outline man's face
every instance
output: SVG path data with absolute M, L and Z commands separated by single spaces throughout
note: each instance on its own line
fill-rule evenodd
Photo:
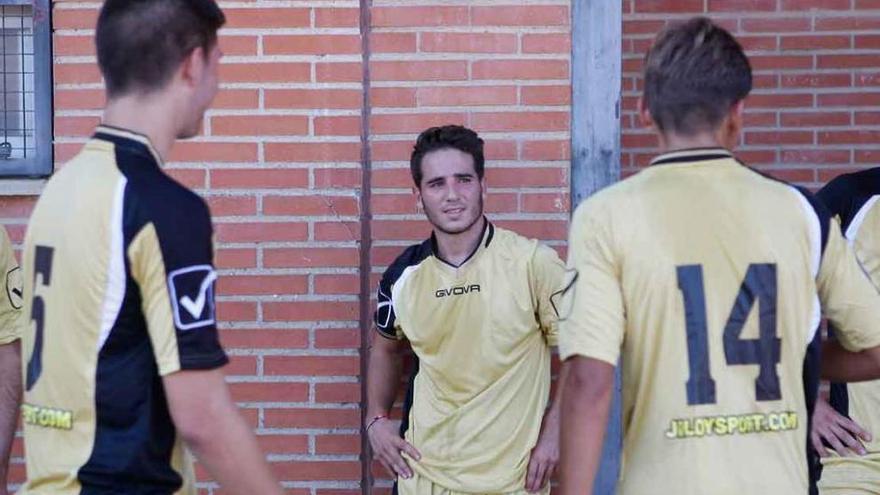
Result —
M 204 114 L 210 106 L 218 91 L 219 81 L 219 68 L 222 52 L 216 42 L 206 58 L 201 50 L 194 51 L 190 56 L 198 58 L 192 61 L 193 67 L 194 86 L 187 119 L 178 137 L 180 139 L 190 138 L 198 134 L 201 128 Z
M 434 150 L 424 155 L 421 162 L 422 178 L 417 195 L 429 221 L 436 229 L 448 234 L 462 233 L 472 227 L 483 216 L 483 203 L 486 184 L 476 174 L 473 157 L 469 154 L 453 148 Z

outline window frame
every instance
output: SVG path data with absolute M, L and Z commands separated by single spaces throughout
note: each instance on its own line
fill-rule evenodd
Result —
M 33 23 L 34 111 L 34 144 L 35 152 L 33 156 L 5 160 L 0 172 L 0 179 L 36 179 L 48 177 L 53 172 L 53 99 L 51 11 L 50 0 L 0 0 L 0 6 L 31 6 Z

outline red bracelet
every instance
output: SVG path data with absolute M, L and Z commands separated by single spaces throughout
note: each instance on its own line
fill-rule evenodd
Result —
M 388 415 L 384 414 L 374 416 L 369 423 L 366 428 L 365 431 L 369 431 L 369 430 L 375 423 L 381 419 L 388 418 Z

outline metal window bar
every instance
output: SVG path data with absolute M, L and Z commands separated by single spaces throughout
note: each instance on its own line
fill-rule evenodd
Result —
M 49 175 L 52 170 L 52 105 L 50 9 L 49 0 L 0 0 L 0 96 L 0 173 L 0 177 L 41 177 Z

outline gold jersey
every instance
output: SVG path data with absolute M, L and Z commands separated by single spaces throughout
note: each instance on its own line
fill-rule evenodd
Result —
M 57 495 L 126 493 L 195 495 L 192 461 L 177 436 L 168 409 L 161 377 L 181 370 L 217 368 L 228 361 L 218 341 L 215 325 L 212 230 L 208 208 L 202 199 L 165 175 L 160 168 L 160 159 L 146 137 L 103 125 L 75 158 L 49 181 L 35 208 L 26 234 L 23 253 L 25 326 L 22 351 L 25 386 L 23 413 L 27 479 L 19 493 Z
M 557 315 L 550 298 L 560 288 L 564 266 L 555 251 L 534 241 L 486 223 L 481 243 L 461 266 L 449 265 L 437 255 L 433 238 L 409 248 L 386 270 L 379 287 L 376 321 L 378 332 L 387 338 L 408 340 L 418 361 L 404 406 L 404 436 L 422 455 L 420 462 L 409 461 L 418 476 L 443 489 L 455 492 L 486 493 L 516 492 L 523 489 L 530 452 L 537 440 L 550 389 L 550 350 L 556 345 Z M 400 493 L 408 493 L 408 486 L 401 482 Z
M 880 493 L 880 380 L 851 384 L 835 383 L 831 385 L 831 404 L 838 412 L 849 417 L 872 433 L 874 440 L 865 444 L 868 455 L 842 457 L 835 454 L 822 460 L 824 466 L 819 486 L 822 494 Z M 839 217 L 847 240 L 853 247 L 857 257 L 875 285 L 880 287 L 880 201 L 880 167 L 870 170 L 841 176 L 832 181 L 818 193 L 818 197 L 826 204 L 833 214 Z
M 721 148 L 678 151 L 657 157 L 650 168 L 594 195 L 578 207 L 572 221 L 566 289 L 560 305 L 560 358 L 579 355 L 615 364 L 622 358 L 624 446 L 618 493 L 625 495 L 667 493 L 682 495 L 763 493 L 802 495 L 808 490 L 807 441 L 809 415 L 817 388 L 817 351 L 820 308 L 840 330 L 840 342 L 851 351 L 880 345 L 880 296 L 865 276 L 827 210 L 807 192 L 754 172 Z
M 20 314 L 23 303 L 23 294 L 21 269 L 15 257 L 11 243 L 5 228 L 0 225 L 0 267 L 3 271 L 4 295 L 0 296 L 0 345 L 7 344 L 19 339 L 21 331 L 20 320 Z

